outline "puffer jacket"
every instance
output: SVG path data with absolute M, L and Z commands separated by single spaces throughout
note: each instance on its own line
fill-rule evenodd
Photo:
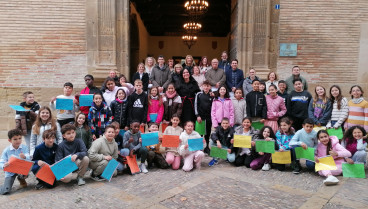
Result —
M 110 106 L 112 117 L 113 115 L 113 121 L 115 121 L 119 123 L 120 125 L 120 129 L 124 129 L 126 126 L 130 126 L 127 123 L 128 112 L 127 111 L 128 105 L 128 101 L 126 100 L 121 101 L 119 100 L 115 100 L 113 101 L 112 101 Z
M 216 144 L 217 142 L 215 141 L 219 140 L 221 144 L 221 145 L 226 146 L 229 150 L 230 148 L 232 153 L 236 152 L 237 148 L 234 148 L 232 142 L 231 144 L 231 139 L 233 139 L 235 131 L 234 130 L 231 126 L 227 129 L 226 130 L 220 126 L 218 126 L 215 131 L 211 135 L 211 140 Z
M 230 121 L 230 125 L 233 126 L 234 124 L 234 110 L 232 101 L 228 98 L 226 98 L 224 102 L 221 102 L 218 98 L 213 100 L 211 112 L 212 124 L 212 126 L 216 128 L 217 127 L 219 123 L 221 123 L 222 118 L 227 117 Z

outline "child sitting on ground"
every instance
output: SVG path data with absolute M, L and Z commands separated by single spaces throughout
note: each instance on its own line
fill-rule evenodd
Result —
M 161 147 L 161 145 L 162 137 L 159 138 L 160 142 L 158 144 L 154 145 L 146 146 L 148 153 L 147 160 L 148 168 L 151 168 L 155 163 L 155 166 L 159 168 L 164 169 L 168 168 L 169 166 L 162 154 L 163 153 L 165 152 L 165 148 Z M 157 123 L 150 123 L 148 128 L 149 132 L 157 132 L 159 131 L 159 127 Z
M 176 147 L 167 147 L 166 150 L 166 163 L 167 161 L 168 165 L 171 165 L 173 170 L 175 170 L 179 169 L 181 161 L 181 157 L 178 152 L 178 148 Z M 165 129 L 164 134 L 165 135 L 176 135 L 180 136 L 180 135 L 183 131 L 183 130 L 179 125 L 180 121 L 180 117 L 178 115 L 174 114 L 171 119 L 171 126 L 169 126 Z

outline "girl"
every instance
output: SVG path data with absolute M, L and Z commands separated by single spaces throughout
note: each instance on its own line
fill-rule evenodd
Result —
M 266 90 L 268 94 L 269 92 L 269 88 L 271 84 L 276 85 L 274 86 L 278 87 L 278 80 L 277 80 L 278 78 L 277 74 L 275 72 L 271 71 L 268 75 L 268 77 L 267 75 L 268 81 L 265 82 L 266 86 Z
M 126 132 L 129 128 L 129 126 L 127 123 L 128 113 L 127 108 L 128 110 L 128 102 L 127 98 L 128 98 L 126 91 L 127 90 L 120 87 L 117 91 L 115 97 L 117 98 L 113 101 L 112 101 L 110 106 L 112 117 L 113 115 L 113 120 L 111 121 L 115 121 L 119 123 L 120 129 L 124 129 Z
M 318 157 L 323 157 L 329 155 L 333 157 L 336 165 L 337 166 L 337 170 L 324 170 L 318 171 L 319 175 L 327 177 L 323 182 L 326 185 L 333 185 L 338 183 L 340 181 L 334 176 L 336 175 L 340 175 L 342 172 L 342 163 L 344 162 L 344 158 L 346 158 L 351 157 L 351 153 L 342 146 L 339 143 L 339 141 L 336 136 L 329 136 L 329 135 L 326 130 L 321 130 L 317 132 L 317 137 L 319 141 L 317 148 L 317 152 L 315 158 L 315 162 L 318 163 L 319 161 Z
M 332 108 L 331 101 L 327 98 L 326 93 L 326 91 L 324 87 L 318 85 L 318 86 L 315 87 L 315 97 L 310 101 L 308 111 L 308 116 L 314 121 L 315 125 L 320 126 L 326 126 L 327 122 L 330 120 L 331 116 Z
M 360 163 L 366 163 L 367 153 L 365 150 L 367 146 L 366 137 L 367 133 L 363 127 L 359 126 L 353 126 L 348 129 L 345 133 L 342 142 L 341 140 L 341 145 L 345 148 L 351 153 L 352 157 L 350 158 L 345 158 L 346 162 L 351 163 L 349 164 Z
M 358 125 L 362 127 L 367 131 L 368 129 L 368 115 L 367 117 L 368 109 L 368 103 L 363 97 L 363 93 L 364 93 L 362 89 L 359 85 L 354 85 L 353 87 L 352 85 L 350 92 L 352 100 L 349 101 L 348 104 L 349 111 L 347 121 L 345 124 L 345 129 Z
M 250 168 L 250 165 L 254 158 L 251 152 L 251 148 L 240 148 L 237 154 L 235 161 L 235 166 L 240 166 L 244 165 L 249 168 Z M 244 135 L 253 137 L 257 133 L 251 125 L 252 123 L 252 121 L 250 117 L 245 117 L 242 121 L 242 126 L 240 126 L 235 129 L 235 134 L 240 135 Z M 252 140 L 252 146 L 256 145 L 255 144 L 254 140 L 253 142 Z
M 148 99 L 148 108 L 147 121 L 150 122 L 154 122 L 158 124 L 160 124 L 162 120 L 164 112 L 164 107 L 162 97 L 159 93 L 159 91 L 158 87 L 152 87 L 149 92 Z M 152 121 L 150 117 L 151 112 L 152 113 L 156 113 L 157 115 L 156 121 Z
M 93 140 L 95 140 L 101 136 L 105 131 L 105 127 L 112 122 L 112 118 L 111 110 L 106 104 L 102 102 L 102 95 L 97 93 L 93 95 L 93 103 L 89 111 L 88 118 L 88 125 L 91 129 L 92 135 Z
M 259 88 L 259 90 L 262 94 L 267 95 L 266 88 L 266 83 L 264 81 L 260 81 Z
M 194 66 L 193 69 L 193 75 L 192 75 L 193 77 L 197 82 L 200 89 L 202 90 L 202 88 L 201 88 L 204 81 L 206 80 L 204 74 L 202 74 L 201 75 L 200 70 L 198 66 Z
M 252 170 L 257 170 L 262 168 L 263 171 L 267 171 L 270 170 L 271 166 L 270 165 L 271 153 L 256 152 L 255 149 L 256 148 L 255 145 L 253 150 L 252 148 L 253 155 L 256 158 L 251 162 L 250 166 Z M 259 134 L 255 135 L 255 139 L 260 140 L 264 140 L 269 141 L 277 139 L 271 127 L 269 126 L 264 126 L 259 132 Z M 275 143 L 275 150 L 277 150 L 279 149 L 277 143 Z
M 54 143 L 59 144 L 63 141 L 62 135 L 60 131 L 60 125 L 53 119 L 51 111 L 49 107 L 45 106 L 44 106 L 39 109 L 39 111 L 36 120 L 33 125 L 32 128 L 30 142 L 30 156 L 33 156 L 36 146 L 44 142 L 43 141 L 42 135 L 45 130 L 49 130 L 50 129 L 56 131 L 56 140 L 58 140 Z
M 143 63 L 139 63 L 137 67 L 137 71 L 133 76 L 131 81 L 134 82 L 135 80 L 140 79 L 142 81 L 143 85 L 143 91 L 147 92 L 149 83 L 149 77 L 148 73 L 145 72 L 145 67 Z
M 103 96 L 104 100 L 109 107 L 111 103 L 114 99 L 115 101 L 115 96 L 117 91 L 119 87 L 116 86 L 115 83 L 114 79 L 110 77 L 107 77 L 104 83 L 105 83 L 105 87 L 106 89 L 104 94 L 103 92 Z
M 290 150 L 291 148 L 289 145 L 290 142 L 295 133 L 295 131 L 293 127 L 292 128 L 292 123 L 290 119 L 287 117 L 285 117 L 280 120 L 280 130 L 277 131 L 275 137 L 276 135 L 276 141 L 279 148 L 278 151 L 281 151 L 279 152 Z M 285 169 L 285 164 L 275 164 L 277 169 L 280 171 L 284 171 Z
M 346 98 L 342 96 L 340 87 L 336 85 L 332 85 L 330 89 L 330 101 L 333 105 L 332 111 L 331 118 L 328 123 L 327 122 L 326 128 L 333 128 L 338 129 L 336 128 L 342 127 L 343 129 L 343 125 L 348 115 L 349 110 L 348 106 L 348 102 Z
M 179 148 L 179 153 L 184 159 L 184 164 L 182 169 L 187 172 L 191 171 L 193 168 L 193 162 L 195 163 L 195 167 L 198 169 L 202 168 L 201 167 L 201 163 L 204 157 L 204 152 L 201 150 L 193 151 L 189 151 L 188 140 L 189 139 L 201 138 L 201 136 L 195 131 L 194 130 L 194 123 L 191 121 L 186 121 L 184 125 L 184 130 L 179 137 L 181 142 Z M 206 143 L 204 139 L 203 140 L 204 147 L 206 147 Z
M 278 131 L 278 123 L 277 121 L 286 114 L 286 107 L 283 98 L 277 95 L 277 87 L 273 84 L 271 84 L 269 88 L 269 95 L 266 95 L 267 111 L 267 120 L 265 120 L 264 125 L 269 126 L 271 127 L 274 133 Z
M 212 68 L 209 62 L 208 63 L 208 59 L 207 56 L 202 56 L 201 60 L 199 64 L 201 74 L 205 74 L 208 70 Z
M 220 125 L 222 118 L 227 117 L 230 121 L 230 125 L 234 127 L 234 111 L 233 104 L 229 97 L 229 94 L 226 87 L 225 86 L 221 86 L 217 92 L 215 92 L 215 98 L 213 101 L 211 111 L 212 125 L 215 129 L 218 125 Z
M 168 86 L 167 90 L 163 99 L 164 109 L 163 121 L 164 123 L 168 123 L 175 113 L 180 119 L 182 112 L 182 102 L 181 98 L 177 93 L 175 90 L 175 87 L 173 83 L 170 83 Z
M 247 116 L 246 111 L 246 103 L 244 98 L 243 97 L 243 92 L 242 88 L 237 88 L 234 93 L 234 98 L 232 98 L 232 102 L 234 110 L 234 129 L 242 124 L 242 119 L 246 117 Z
M 75 122 L 74 124 L 76 128 L 76 137 L 74 138 L 78 138 L 82 139 L 87 149 L 87 150 L 91 147 L 92 141 L 92 134 L 90 129 L 88 125 L 88 123 L 86 119 L 86 115 L 83 113 L 81 112 L 77 114 L 75 118 Z
M 181 160 L 181 158 L 178 152 L 178 148 L 174 147 L 167 147 L 166 150 L 166 162 L 170 165 L 171 165 L 173 170 L 175 170 L 179 169 Z M 171 126 L 168 126 L 165 130 L 163 134 L 164 135 L 176 135 L 180 136 L 180 135 L 183 131 L 183 129 L 179 126 L 180 118 L 178 115 L 174 114 L 171 119 Z
M 135 89 L 134 90 L 134 86 L 130 83 L 128 83 L 126 77 L 124 75 L 120 75 L 119 80 L 119 82 L 122 88 L 124 88 L 127 96 L 128 96 L 133 93 Z

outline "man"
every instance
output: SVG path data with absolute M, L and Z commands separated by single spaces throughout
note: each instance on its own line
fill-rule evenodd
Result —
M 226 79 L 226 76 L 224 71 L 223 70 L 219 70 L 218 65 L 218 61 L 216 58 L 211 61 L 211 63 L 212 69 L 208 70 L 205 75 L 206 81 L 207 79 L 210 83 L 213 91 L 217 91 L 218 88 L 225 83 Z
M 228 60 L 228 55 L 226 51 L 223 51 L 221 55 L 221 61 L 219 63 L 218 67 L 224 70 L 225 72 L 226 70 L 231 68 L 230 63 Z
M 237 59 L 233 59 L 231 62 L 231 71 L 230 69 L 225 72 L 226 78 L 226 83 L 228 90 L 232 95 L 235 93 L 235 89 L 237 88 L 241 88 L 243 84 L 244 77 L 243 72 L 241 69 L 238 69 L 238 61 Z
M 150 81 L 152 82 L 153 86 L 155 86 L 159 87 L 159 89 L 160 93 L 164 91 L 167 87 L 170 82 L 170 77 L 171 73 L 169 68 L 165 63 L 164 57 L 161 54 L 159 57 L 158 55 L 157 63 L 158 63 L 152 70 L 150 77 Z
M 243 86 L 243 90 L 244 96 L 245 98 L 247 94 L 253 90 L 253 86 L 252 85 L 254 79 L 255 81 L 255 79 L 259 81 L 261 81 L 261 79 L 260 78 L 256 76 L 256 72 L 254 68 L 250 68 L 249 72 L 249 76 L 248 77 L 244 79 Z
M 294 66 L 292 69 L 292 75 L 288 78 L 286 80 L 287 89 L 287 93 L 290 94 L 294 89 L 293 81 L 296 79 L 300 78 L 302 81 L 303 86 L 304 90 L 308 90 L 308 86 L 307 81 L 305 78 L 300 75 L 300 68 L 298 66 Z

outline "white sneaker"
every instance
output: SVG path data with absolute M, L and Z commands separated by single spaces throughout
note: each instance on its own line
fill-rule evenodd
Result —
M 91 178 L 91 177 L 93 170 L 89 168 L 88 168 L 86 172 L 87 173 L 85 173 L 83 178 Z
M 326 186 L 333 185 L 339 184 L 338 183 L 339 181 L 335 176 L 331 175 L 327 177 L 323 182 Z
M 148 169 L 147 171 L 145 164 L 143 163 L 141 164 L 140 165 L 140 169 L 142 173 L 148 173 Z
M 270 164 L 267 163 L 265 164 L 264 165 L 262 168 L 263 171 L 269 171 L 271 167 L 270 168 Z

